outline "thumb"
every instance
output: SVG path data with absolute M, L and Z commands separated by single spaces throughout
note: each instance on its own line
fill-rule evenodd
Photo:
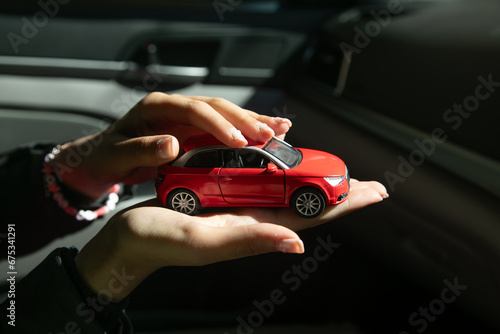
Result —
M 159 135 L 157 136 L 148 136 L 128 139 L 117 144 L 116 150 L 120 151 L 115 153 L 125 153 L 123 156 L 133 157 L 135 166 L 154 167 L 170 162 L 175 159 L 179 152 L 179 142 L 174 136 L 166 135 Z
M 202 243 L 204 251 L 199 253 L 199 257 L 198 261 L 205 264 L 235 259 L 272 252 L 295 253 L 300 254 L 304 252 L 304 245 L 302 241 L 296 233 L 282 226 L 265 223 L 258 224 L 228 227 L 220 228 L 222 227 L 204 226 L 207 230 L 199 235 L 204 235 Z

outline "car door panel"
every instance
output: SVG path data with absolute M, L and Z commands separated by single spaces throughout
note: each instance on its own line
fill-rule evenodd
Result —
M 187 167 L 171 167 L 165 178 L 164 184 L 168 185 L 169 192 L 179 188 L 185 188 L 194 192 L 199 198 L 201 206 L 207 206 L 213 203 L 221 203 L 221 194 L 218 185 L 218 178 L 219 168 L 209 168 Z
M 284 171 L 280 169 L 273 173 L 261 168 L 221 168 L 219 176 L 219 183 L 222 195 L 227 203 L 234 204 L 280 204 L 284 202 L 284 186 L 285 180 Z

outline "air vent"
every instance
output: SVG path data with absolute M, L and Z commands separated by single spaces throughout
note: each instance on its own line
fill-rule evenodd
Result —
M 154 42 L 145 42 L 141 44 L 133 55 L 130 60 L 135 66 L 134 70 L 128 71 L 121 79 L 127 82 L 135 82 L 140 83 L 145 77 L 150 76 L 154 78 L 163 85 L 171 85 L 170 89 L 177 85 L 183 86 L 205 81 L 208 76 L 220 46 L 218 41 L 190 40 L 183 41 L 173 40 L 162 40 Z

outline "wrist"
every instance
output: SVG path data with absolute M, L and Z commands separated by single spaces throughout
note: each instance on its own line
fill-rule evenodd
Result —
M 116 184 L 111 187 L 107 192 L 107 197 L 98 199 L 105 205 L 100 205 L 90 200 L 67 184 L 62 176 L 66 170 L 59 160 L 64 155 L 63 151 L 70 145 L 68 144 L 55 146 L 50 153 L 45 154 L 43 169 L 42 169 L 45 186 L 46 195 L 51 196 L 64 211 L 73 216 L 78 220 L 84 220 L 91 221 L 114 210 L 119 199 L 120 185 Z M 79 182 L 84 185 L 88 183 L 80 179 Z M 73 205 L 77 203 L 77 208 Z
M 103 173 L 98 173 L 94 176 L 89 166 L 89 162 L 92 158 L 92 152 L 99 148 L 92 144 L 95 140 L 95 135 L 90 135 L 65 144 L 60 147 L 57 154 L 54 155 L 53 162 L 54 170 L 58 177 L 73 194 L 78 197 L 81 202 L 91 203 L 102 197 L 114 184 L 113 180 L 104 179 L 100 175 Z
M 135 249 L 129 243 L 128 247 L 122 247 L 123 242 L 118 241 L 121 233 L 113 229 L 111 220 L 75 257 L 75 265 L 85 284 L 93 291 L 99 295 L 114 302 L 119 302 L 125 298 L 146 278 L 151 274 L 154 270 L 141 261 L 136 260 L 136 256 L 129 255 L 126 249 Z

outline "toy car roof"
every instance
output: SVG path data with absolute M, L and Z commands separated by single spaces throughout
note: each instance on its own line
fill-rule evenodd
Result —
M 184 151 L 187 152 L 193 149 L 202 147 L 213 146 L 226 146 L 226 145 L 210 134 L 202 134 L 204 135 L 199 135 L 188 138 L 184 143 L 183 146 Z M 246 138 L 248 142 L 248 146 L 262 146 L 266 143 L 259 143 L 252 140 Z

